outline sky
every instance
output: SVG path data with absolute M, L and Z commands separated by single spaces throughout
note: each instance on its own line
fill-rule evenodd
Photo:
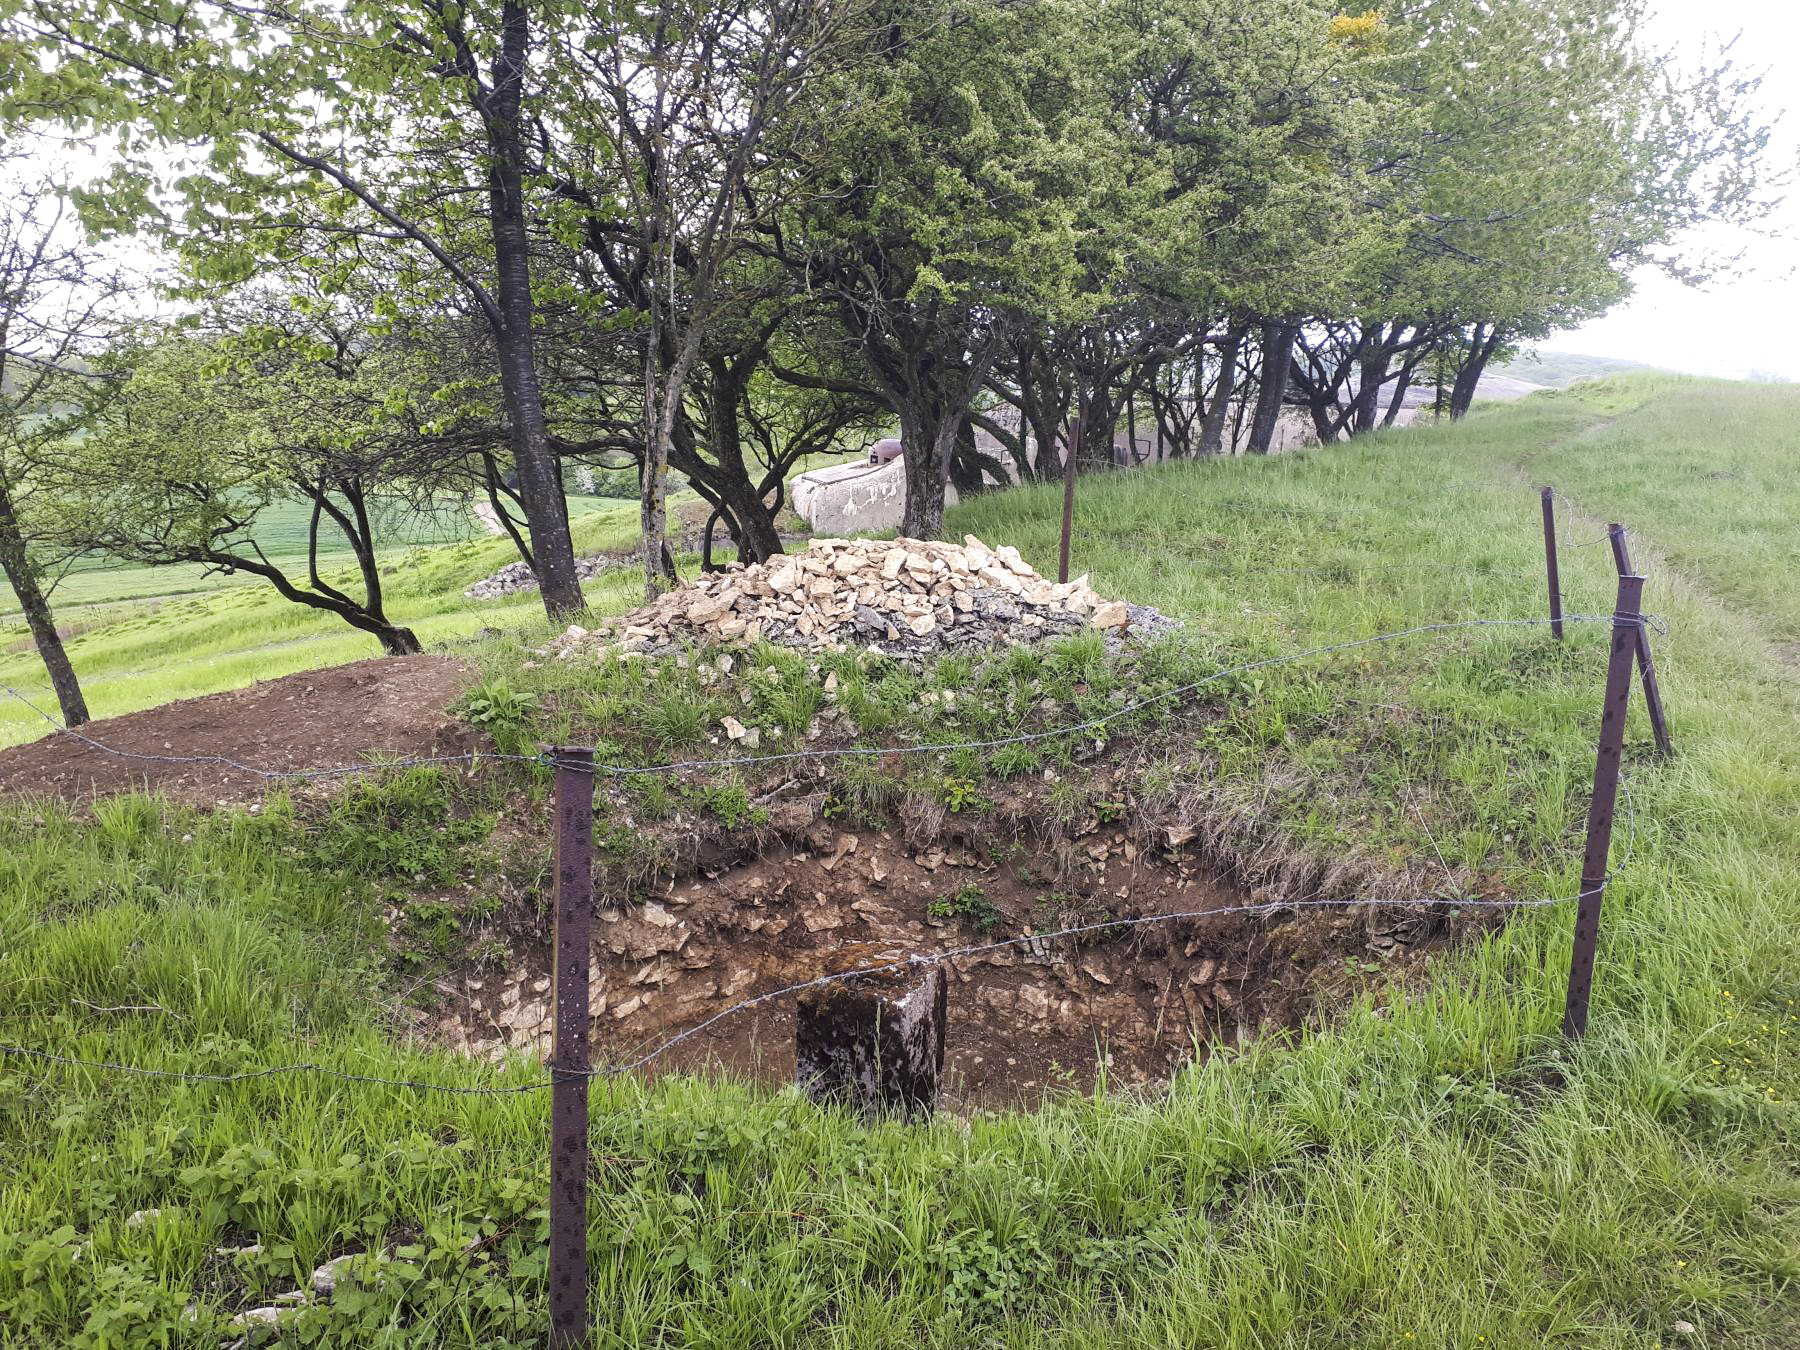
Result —
M 1544 341 L 1542 349 L 1625 358 L 1684 372 L 1742 378 L 1760 370 L 1800 381 L 1800 334 L 1791 317 L 1800 312 L 1800 183 L 1795 183 L 1778 213 L 1757 234 L 1714 227 L 1690 242 L 1742 254 L 1738 275 L 1693 289 L 1651 271 L 1637 276 L 1634 296 L 1598 320 Z M 1777 127 L 1775 159 L 1800 165 L 1800 4 L 1793 0 L 1660 0 L 1648 35 L 1654 44 L 1691 59 L 1704 51 L 1707 40 L 1742 34 L 1731 55 L 1748 69 L 1765 71 L 1761 95 L 1767 112 L 1785 114 Z

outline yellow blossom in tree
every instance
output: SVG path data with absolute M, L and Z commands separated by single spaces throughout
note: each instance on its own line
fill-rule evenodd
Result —
M 1330 35 L 1333 40 L 1354 47 L 1372 47 L 1380 42 L 1384 34 L 1383 21 L 1380 11 L 1372 8 L 1358 15 L 1341 15 L 1333 18 L 1330 25 Z

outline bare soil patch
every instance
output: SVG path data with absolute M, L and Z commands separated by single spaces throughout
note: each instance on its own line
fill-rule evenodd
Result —
M 914 845 L 902 830 L 842 829 L 796 801 L 763 840 L 730 851 L 708 848 L 646 896 L 601 903 L 590 970 L 596 1062 L 624 1065 L 745 1000 L 816 977 L 1033 934 L 1000 950 L 951 959 L 945 1096 L 953 1106 L 1026 1103 L 1058 1090 L 1091 1091 L 1101 1076 L 1119 1087 L 1161 1080 L 1186 1062 L 1267 1032 L 1299 1027 L 1365 984 L 1421 972 L 1431 952 L 1497 921 L 1495 912 L 1362 907 L 1345 910 L 1276 910 L 1268 914 L 1208 913 L 1282 898 L 1266 889 L 1248 893 L 1202 859 L 1179 825 L 1104 825 L 1054 846 L 986 821 L 950 821 L 932 842 Z M 433 1012 L 416 1014 L 415 1034 L 477 1056 L 548 1052 L 551 990 L 548 933 L 539 929 L 515 940 L 509 968 L 455 971 L 436 984 L 441 1000 Z M 646 1073 L 728 1071 L 775 1083 L 793 1080 L 795 999 L 784 996 L 725 1017 L 658 1056 Z M 1201 917 L 1068 937 L 1047 935 L 1063 928 L 1175 911 L 1200 912 Z
M 157 791 L 196 805 L 224 805 L 259 799 L 269 791 L 270 781 L 205 758 L 215 756 L 269 772 L 357 765 L 373 754 L 402 758 L 454 754 L 478 748 L 479 736 L 445 712 L 475 677 L 463 663 L 442 654 L 373 659 L 301 673 L 89 724 L 80 733 L 121 754 L 110 754 L 68 733 L 53 733 L 36 742 L 0 752 L 0 793 L 80 799 L 135 790 Z M 173 762 L 131 756 L 170 757 Z M 203 763 L 178 762 L 198 756 Z

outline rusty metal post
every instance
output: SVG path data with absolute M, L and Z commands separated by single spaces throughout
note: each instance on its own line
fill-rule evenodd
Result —
M 1659 752 L 1665 756 L 1672 755 L 1672 746 L 1662 698 L 1653 663 L 1647 626 L 1640 624 L 1637 631 L 1637 661 L 1647 706 Z M 1622 577 L 1633 574 L 1625 527 L 1618 523 L 1611 523 L 1608 528 L 1618 574 Z
M 1069 579 L 1072 526 L 1081 425 L 1081 419 L 1078 413 L 1071 422 L 1064 476 L 1064 496 L 1058 576 L 1059 583 L 1066 583 Z
M 1560 587 L 1554 511 L 1554 490 L 1548 486 L 1541 488 L 1542 511 L 1548 582 L 1550 619 L 1552 635 L 1559 640 L 1564 637 L 1562 598 Z
M 1628 575 L 1619 579 L 1593 789 L 1587 823 L 1587 835 L 1563 1027 L 1565 1038 L 1580 1038 L 1587 1026 L 1592 977 L 1621 766 L 1624 728 L 1629 708 L 1631 675 L 1636 651 L 1635 636 L 1641 624 L 1640 609 L 1643 577 Z
M 593 804 L 595 789 L 592 748 L 565 747 L 555 750 L 555 900 L 550 1188 L 550 1249 L 549 1253 L 550 1345 L 556 1350 L 578 1350 L 588 1344 L 587 1284 L 587 1176 L 589 1164 L 590 1006 L 589 972 L 592 917 Z

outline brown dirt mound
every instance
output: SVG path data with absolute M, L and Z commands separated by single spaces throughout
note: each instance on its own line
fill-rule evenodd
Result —
M 69 734 L 54 733 L 34 743 L 0 752 L 0 795 L 51 796 L 74 800 L 135 790 L 154 790 L 197 805 L 227 804 L 260 798 L 269 791 L 270 781 L 215 762 L 165 762 L 128 756 L 218 756 L 264 771 L 285 771 L 359 764 L 372 752 L 400 758 L 452 754 L 477 748 L 475 736 L 444 711 L 474 679 L 466 665 L 445 655 L 374 659 L 306 672 L 89 724 L 80 733 L 123 755 L 108 753 Z

